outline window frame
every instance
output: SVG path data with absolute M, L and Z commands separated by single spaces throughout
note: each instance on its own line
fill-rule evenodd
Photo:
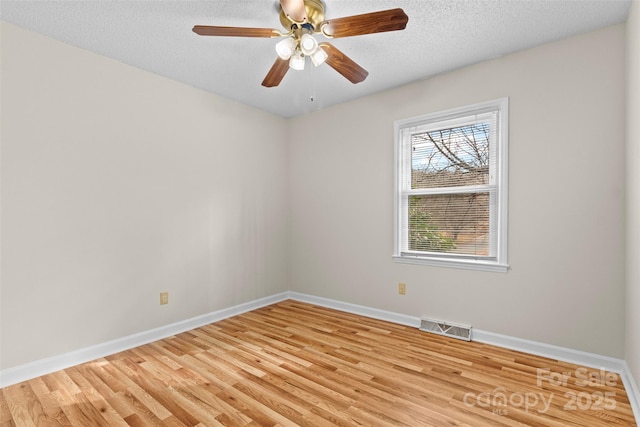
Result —
M 505 97 L 493 100 L 394 121 L 394 247 L 393 258 L 395 262 L 488 271 L 507 272 L 509 267 L 507 259 L 508 231 L 508 149 L 509 97 Z M 440 123 L 442 128 L 447 126 L 444 122 L 458 121 L 462 122 L 475 116 L 491 112 L 496 113 L 495 170 L 495 191 L 492 196 L 497 198 L 496 207 L 490 211 L 490 215 L 495 217 L 495 228 L 490 235 L 495 235 L 490 242 L 491 246 L 495 245 L 495 257 L 478 257 L 460 254 L 452 255 L 437 255 L 425 252 L 410 252 L 403 249 L 408 232 L 402 219 L 407 205 L 404 201 L 409 195 L 404 196 L 403 183 L 407 178 L 406 173 L 411 173 L 410 156 L 403 152 L 403 140 L 405 131 L 412 128 L 421 127 L 438 128 Z M 472 191 L 473 187 L 463 187 L 463 189 L 434 189 L 432 194 L 437 192 L 449 194 Z

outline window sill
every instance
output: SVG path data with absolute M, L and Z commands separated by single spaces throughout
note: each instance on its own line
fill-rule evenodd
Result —
M 461 269 L 507 273 L 509 268 L 509 264 L 501 264 L 496 262 L 473 260 L 464 260 L 440 259 L 416 256 L 398 255 L 394 255 L 393 258 L 394 262 L 410 264 L 425 265 Z

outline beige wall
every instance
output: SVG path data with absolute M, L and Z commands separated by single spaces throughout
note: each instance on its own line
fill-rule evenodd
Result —
M 287 290 L 286 269 L 286 121 L 279 118 L 3 23 L 2 28 L 2 177 L 1 369 L 97 344 Z M 170 305 L 159 306 L 159 291 L 170 291 Z
M 482 63 L 294 120 L 291 127 L 293 136 L 314 128 L 306 137 L 290 141 L 291 195 L 291 287 L 297 291 L 400 313 L 466 323 L 483 330 L 620 358 L 624 356 L 625 293 L 624 256 L 624 137 L 625 110 L 624 25 L 619 25 Z M 506 96 L 510 97 L 509 261 L 512 269 L 505 274 L 400 264 L 392 262 L 393 186 L 393 121 Z M 397 295 L 397 282 L 407 283 L 407 296 Z
M 640 1 L 633 0 L 627 24 L 627 182 L 628 186 L 627 193 L 627 286 L 626 359 L 634 376 L 636 384 L 640 385 L 640 118 Z
M 287 121 L 2 23 L 2 206 L 1 369 L 78 349 L 289 289 L 400 313 L 469 323 L 479 329 L 616 357 L 624 357 L 625 292 L 624 269 L 624 24 L 483 63 L 313 114 Z M 500 274 L 392 263 L 393 120 L 501 97 L 510 96 L 510 273 Z M 170 291 L 170 305 L 158 306 L 158 292 Z M 407 296 L 397 296 L 397 282 L 407 282 Z M 638 355 L 637 347 L 627 346 L 627 355 Z

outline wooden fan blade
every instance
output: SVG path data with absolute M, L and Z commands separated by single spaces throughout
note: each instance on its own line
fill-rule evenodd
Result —
M 193 27 L 193 32 L 202 36 L 220 36 L 243 37 L 259 37 L 268 38 L 277 37 L 281 34 L 277 30 L 273 29 L 263 28 L 229 27 L 221 26 L 209 26 L 197 25 Z
M 401 8 L 381 11 L 328 20 L 324 22 L 320 25 L 321 30 L 326 36 L 337 38 L 400 30 L 404 30 L 408 21 L 408 17 Z
M 278 57 L 264 79 L 262 85 L 266 87 L 273 87 L 278 86 L 287 72 L 289 68 L 289 61 Z
M 368 72 L 331 44 L 324 42 L 319 45 L 328 55 L 326 63 L 354 84 L 361 82 L 368 76 Z
M 306 11 L 305 9 L 304 0 L 280 0 L 280 4 L 283 11 L 285 15 L 291 20 L 297 23 L 302 23 L 307 21 Z

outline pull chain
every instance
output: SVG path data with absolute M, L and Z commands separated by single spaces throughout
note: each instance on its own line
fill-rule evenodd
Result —
M 311 67 L 310 80 L 311 78 L 311 84 L 309 85 L 310 89 L 310 94 L 309 98 L 312 103 L 315 101 L 316 94 L 315 73 L 315 66 Z

